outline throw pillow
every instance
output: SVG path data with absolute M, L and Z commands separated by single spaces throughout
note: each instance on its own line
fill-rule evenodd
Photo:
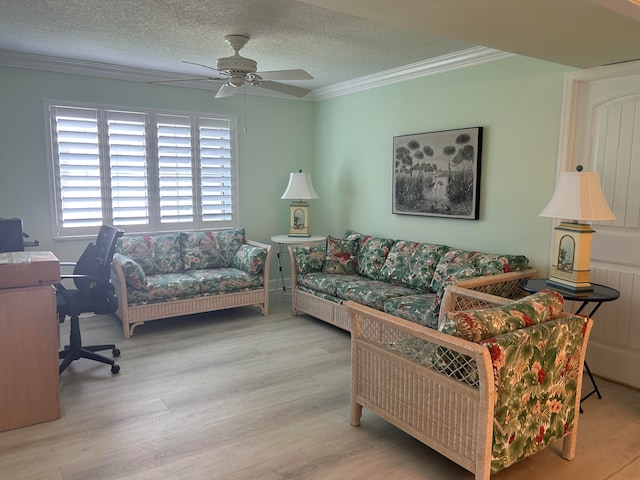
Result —
M 119 262 L 124 274 L 126 284 L 132 288 L 137 290 L 141 290 L 145 288 L 147 284 L 146 280 L 146 276 L 141 266 L 132 259 L 118 253 L 114 253 L 114 258 Z
M 231 262 L 232 267 L 237 268 L 253 275 L 260 273 L 263 269 L 266 260 L 267 252 L 265 248 L 258 247 L 253 245 L 243 244 L 236 252 Z
M 451 311 L 441 316 L 439 323 L 439 331 L 477 343 L 482 340 L 554 319 L 562 312 L 563 304 L 563 297 L 558 293 L 552 290 L 544 290 L 502 306 L 485 309 L 462 311 Z
M 339 274 L 352 274 L 356 273 L 356 262 L 359 240 L 348 240 L 340 239 L 329 236 L 327 238 L 326 256 L 323 271 L 324 273 Z

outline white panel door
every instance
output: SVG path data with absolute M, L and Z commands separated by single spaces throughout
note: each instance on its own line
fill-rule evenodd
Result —
M 598 171 L 606 199 L 617 218 L 614 222 L 595 222 L 591 260 L 591 281 L 617 289 L 622 293 L 618 300 L 604 304 L 596 314 L 586 359 L 593 373 L 640 389 L 640 62 L 618 65 L 588 70 L 567 75 L 560 145 L 559 171 L 572 171 L 579 163 L 588 171 Z

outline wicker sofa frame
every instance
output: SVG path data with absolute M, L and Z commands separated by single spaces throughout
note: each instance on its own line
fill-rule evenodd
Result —
M 492 455 L 492 437 L 494 426 L 494 381 L 491 358 L 488 350 L 480 345 L 424 327 L 353 302 L 347 302 L 346 306 L 351 321 L 352 361 L 351 425 L 359 426 L 363 407 L 372 411 L 384 419 L 475 474 L 476 480 L 490 479 Z M 434 348 L 446 348 L 470 358 L 477 368 L 479 385 L 475 387 L 404 357 L 383 346 L 409 336 L 413 336 L 433 344 Z M 442 306 L 443 311 L 487 308 L 508 303 L 510 300 L 453 285 L 447 289 Z M 574 428 L 563 437 L 562 457 L 571 461 L 575 454 L 578 415 L 575 415 Z M 579 361 L 582 366 L 592 320 L 588 320 Z M 582 372 L 580 368 L 577 391 L 581 388 Z M 579 410 L 579 394 L 572 408 Z M 571 314 L 561 313 L 563 317 Z
M 349 315 L 346 306 L 301 290 L 297 288 L 298 282 L 298 270 L 295 259 L 294 252 L 295 245 L 289 245 L 289 252 L 291 267 L 291 288 L 292 315 L 295 316 L 299 313 L 305 313 L 347 331 L 351 331 Z M 455 285 L 504 298 L 516 298 L 523 295 L 519 285 L 522 280 L 535 277 L 538 270 L 530 268 L 521 271 L 485 276 L 459 281 Z
M 136 327 L 150 321 L 160 319 L 206 312 L 246 306 L 254 306 L 260 308 L 263 315 L 269 315 L 269 270 L 272 251 L 272 246 L 247 239 L 245 244 L 267 249 L 267 254 L 263 271 L 264 281 L 263 287 L 259 289 L 243 290 L 236 292 L 210 295 L 150 304 L 138 305 L 128 305 L 125 276 L 121 266 L 117 260 L 112 261 L 111 280 L 115 287 L 118 300 L 118 307 L 116 314 L 121 320 L 123 327 L 123 335 L 125 339 L 130 338 Z

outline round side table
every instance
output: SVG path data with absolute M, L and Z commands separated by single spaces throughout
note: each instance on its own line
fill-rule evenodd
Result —
M 271 237 L 271 241 L 280 245 L 276 254 L 278 262 L 278 271 L 277 282 L 278 282 L 282 282 L 282 291 L 286 293 L 286 288 L 283 275 L 282 264 L 282 259 L 281 259 L 283 251 L 286 245 L 294 244 L 299 245 L 318 245 L 324 243 L 326 240 L 326 236 L 313 235 L 306 237 L 301 237 L 285 235 L 275 235 Z M 278 283 L 276 285 L 276 291 L 279 291 Z

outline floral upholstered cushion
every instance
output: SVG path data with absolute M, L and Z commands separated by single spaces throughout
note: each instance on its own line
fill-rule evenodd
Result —
M 323 269 L 323 273 L 340 274 L 344 274 L 348 275 L 356 273 L 356 262 L 359 240 L 346 240 L 328 236 L 327 242 L 325 263 Z
M 391 298 L 417 294 L 419 291 L 405 287 L 393 285 L 379 280 L 371 280 L 360 276 L 349 282 L 343 280 L 337 287 L 335 295 L 346 300 L 351 300 L 378 310 L 383 310 L 385 301 Z
M 179 234 L 165 234 L 163 235 L 153 235 L 125 236 L 119 239 L 116 246 L 116 253 L 119 253 L 135 261 L 142 269 L 146 275 L 152 275 L 168 273 L 179 273 L 183 271 Z
M 527 268 L 529 261 L 527 257 L 522 255 L 514 255 L 492 254 L 481 253 L 474 257 L 474 264 L 480 270 L 482 275 L 492 275 L 504 273 L 508 273 L 514 271 L 521 271 Z
M 580 360 L 588 318 L 575 316 L 563 318 L 507 333 L 482 341 L 490 353 L 493 368 L 495 391 L 494 421 L 491 472 L 495 473 L 535 453 L 572 431 L 575 426 L 578 399 L 577 380 L 583 366 Z
M 185 270 L 218 268 L 229 267 L 234 256 L 237 251 L 244 243 L 244 229 L 231 229 L 218 231 L 182 232 L 181 237 L 182 254 Z
M 378 278 L 391 283 L 418 289 L 425 292 L 431 292 L 430 287 L 435 269 L 441 257 L 448 248 L 443 245 L 437 245 L 399 240 L 394 243 L 379 274 Z
M 185 273 L 193 278 L 199 286 L 200 294 L 216 294 L 241 291 L 253 288 L 259 288 L 263 286 L 263 276 L 251 274 L 245 271 L 235 268 L 227 268 L 223 267 L 214 269 L 198 269 L 189 271 Z
M 233 257 L 231 262 L 231 266 L 239 269 L 251 274 L 255 275 L 259 273 L 263 270 L 266 261 L 267 251 L 265 248 L 258 247 L 253 245 L 243 244 L 236 252 Z
M 379 238 L 373 237 L 366 237 L 360 241 L 357 256 L 356 267 L 357 273 L 371 279 L 378 279 L 379 273 L 394 242 L 392 239 Z
M 478 254 L 478 252 L 467 251 L 458 249 L 451 249 L 443 254 L 438 262 L 434 271 L 433 278 L 430 286 L 431 292 L 438 293 L 444 287 L 450 283 L 454 276 L 458 275 L 458 272 L 464 271 L 471 272 L 469 269 L 463 270 L 467 267 L 476 267 L 473 260 Z M 471 278 L 471 275 L 461 275 L 461 277 L 467 278 Z M 481 272 L 476 269 L 478 276 Z
M 344 283 L 352 284 L 358 281 L 363 281 L 362 277 L 355 274 L 346 275 L 344 274 L 331 274 L 320 272 L 311 272 L 313 273 L 298 276 L 298 286 L 304 286 L 309 289 L 335 297 L 338 287 Z
M 114 257 L 120 265 L 124 274 L 126 285 L 137 290 L 144 289 L 146 286 L 146 276 L 141 266 L 133 260 L 125 256 L 118 253 L 114 253 Z
M 563 297 L 558 293 L 552 290 L 544 290 L 503 306 L 485 309 L 448 312 L 440 317 L 438 328 L 441 332 L 456 336 L 477 343 L 484 339 L 496 336 L 501 334 L 548 321 L 557 317 L 563 308 Z
M 326 245 L 320 246 L 297 246 L 293 248 L 293 253 L 298 274 L 302 275 L 317 272 L 322 272 L 325 263 L 326 253 Z
M 435 329 L 437 328 L 437 322 L 432 321 L 429 311 L 435 296 L 434 294 L 422 293 L 424 294 L 410 295 L 388 299 L 384 302 L 383 309 L 386 313 Z
M 127 288 L 127 299 L 129 306 L 145 304 L 150 304 L 190 298 L 198 295 L 200 291 L 200 287 L 197 281 L 192 277 L 185 273 L 173 273 L 169 274 L 148 275 L 146 288 L 138 290 Z

